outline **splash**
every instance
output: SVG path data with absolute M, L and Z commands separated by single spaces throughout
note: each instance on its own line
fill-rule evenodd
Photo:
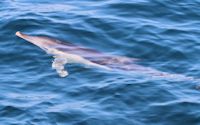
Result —
M 55 69 L 60 77 L 65 77 L 69 75 L 68 71 L 65 69 L 65 64 L 69 63 L 68 62 L 67 58 L 61 53 L 59 51 L 52 48 L 43 48 L 47 54 L 49 54 L 53 56 L 54 60 L 52 62 L 52 69 Z
M 53 56 L 54 58 L 52 65 L 52 68 L 56 70 L 60 77 L 65 77 L 69 75 L 68 71 L 64 69 L 66 68 L 64 67 L 66 63 L 67 65 L 67 59 L 57 56 Z

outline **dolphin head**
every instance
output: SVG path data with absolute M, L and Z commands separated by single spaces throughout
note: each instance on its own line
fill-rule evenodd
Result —
M 54 54 L 55 50 L 56 52 L 57 50 L 56 48 L 60 46 L 60 41 L 58 40 L 52 39 L 47 37 L 39 36 L 32 36 L 24 34 L 18 31 L 16 32 L 16 36 L 17 36 L 37 46 L 46 51 L 47 53 Z

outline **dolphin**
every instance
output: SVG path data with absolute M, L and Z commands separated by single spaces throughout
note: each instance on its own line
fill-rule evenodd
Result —
M 186 76 L 179 74 L 172 74 L 160 71 L 157 70 L 149 67 L 146 67 L 136 64 L 136 61 L 138 61 L 138 59 L 125 57 L 123 56 L 119 56 L 107 54 L 88 48 L 75 45 L 69 42 L 63 42 L 59 40 L 52 38 L 44 36 L 33 36 L 22 33 L 18 31 L 17 31 L 15 35 L 39 47 L 46 52 L 54 57 L 53 63 L 52 64 L 52 68 L 56 70 L 60 77 L 65 77 L 69 74 L 65 68 L 65 64 L 70 63 L 76 63 L 85 65 L 89 67 L 94 67 L 103 69 L 111 71 L 115 70 L 132 71 L 150 75 L 152 77 L 158 77 L 182 80 L 190 80 L 195 78 L 187 76 Z

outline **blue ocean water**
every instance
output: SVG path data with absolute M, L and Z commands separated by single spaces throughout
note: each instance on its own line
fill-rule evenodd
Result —
M 57 74 L 51 67 L 52 57 L 37 47 L 15 36 L 15 31 L 21 31 L 33 35 L 44 35 L 56 38 L 103 52 L 133 58 L 140 59 L 136 64 L 172 74 L 179 74 L 197 79 L 200 79 L 200 61 L 199 57 L 200 51 L 200 15 L 199 0 L 107 0 L 61 0 L 57 1 L 43 0 L 0 0 L 0 7 L 0 93 L 0 125 L 148 125 L 200 125 L 200 89 L 199 91 L 200 80 L 179 80 L 163 78 L 152 78 L 139 72 L 112 72 L 99 69 L 88 68 L 75 64 L 67 65 L 70 75 L 65 78 L 61 78 Z

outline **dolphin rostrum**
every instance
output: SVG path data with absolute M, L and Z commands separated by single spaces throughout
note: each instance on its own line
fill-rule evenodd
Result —
M 137 71 L 140 73 L 147 74 L 151 76 L 152 77 L 156 77 L 169 78 L 182 80 L 189 79 L 195 79 L 192 77 L 190 77 L 179 74 L 172 74 L 156 70 L 156 69 L 151 68 L 138 65 L 134 63 L 137 59 L 120 56 L 116 56 L 102 53 L 88 48 L 82 47 L 66 42 L 62 42 L 58 40 L 52 38 L 41 36 L 32 36 L 24 34 L 18 31 L 16 34 L 19 37 L 30 42 L 31 43 L 39 47 L 45 51 L 49 54 L 53 55 L 54 59 L 52 66 L 53 69 L 56 69 L 57 73 L 62 77 L 64 77 L 68 75 L 68 73 L 66 69 L 65 71 L 64 65 L 68 63 L 76 63 L 83 64 L 90 67 L 95 67 L 104 69 L 109 70 L 118 70 L 133 71 Z

